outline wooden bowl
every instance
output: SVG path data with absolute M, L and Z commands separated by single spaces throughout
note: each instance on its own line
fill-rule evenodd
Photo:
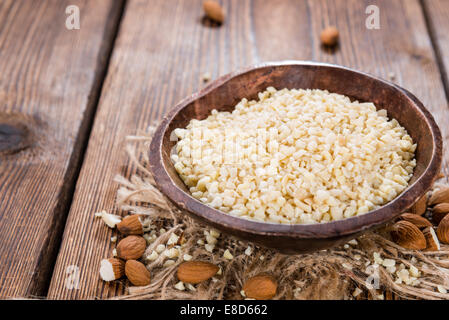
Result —
M 430 189 L 440 170 L 442 159 L 442 140 L 440 131 L 432 116 L 419 100 L 406 90 L 386 81 L 374 77 L 367 74 L 339 66 L 321 63 L 294 61 L 265 63 L 226 75 L 214 81 L 208 86 L 179 103 L 165 116 L 154 134 L 149 153 L 152 173 L 159 188 L 173 203 L 196 219 L 221 231 L 285 253 L 303 253 L 331 247 L 345 242 L 360 235 L 364 231 L 384 225 L 411 207 L 417 199 Z M 170 135 L 175 128 L 185 128 L 191 119 L 205 119 L 212 110 L 229 111 L 243 98 L 256 99 L 258 93 L 270 86 L 280 89 L 285 88 L 318 88 L 345 95 L 353 99 L 373 102 L 378 108 L 387 109 L 389 118 L 394 117 L 406 129 L 418 146 L 416 153 L 417 166 L 408 187 L 396 198 L 382 207 L 366 214 L 328 223 L 306 225 L 298 224 L 290 225 L 258 222 L 232 216 L 210 207 L 193 198 L 175 170 L 170 159 L 170 151 L 176 142 L 170 141 Z

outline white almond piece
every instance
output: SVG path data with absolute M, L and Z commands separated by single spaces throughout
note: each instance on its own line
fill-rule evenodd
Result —
M 207 243 L 212 244 L 216 244 L 217 240 L 217 239 L 209 234 L 206 237 L 206 239 Z
M 240 291 L 241 296 L 246 297 L 245 291 L 243 290 Z
M 348 241 L 348 244 L 355 246 L 359 244 L 358 243 L 356 239 L 351 239 L 353 240 Z
M 174 260 L 166 260 L 163 265 L 163 267 L 167 267 L 172 265 L 176 263 L 175 262 Z
M 206 244 L 205 247 L 206 251 L 210 252 L 211 253 L 212 253 L 215 247 L 215 245 L 211 244 Z
M 442 285 L 438 285 L 437 288 L 440 293 L 445 294 L 447 293 L 447 289 L 445 289 Z
M 212 229 L 210 231 L 210 235 L 216 238 L 219 238 L 220 236 L 220 232 L 216 231 L 218 230 Z
M 202 239 L 198 239 L 200 240 L 197 240 L 197 244 L 200 245 L 204 245 L 204 241 Z
M 209 72 L 205 72 L 202 76 L 203 83 L 204 82 L 208 82 L 211 78 L 211 74 Z
M 149 256 L 148 255 L 146 259 L 151 261 L 155 261 L 159 256 L 159 255 L 154 249 L 151 254 Z
M 382 265 L 385 267 L 391 267 L 395 266 L 396 262 L 395 260 L 391 259 L 385 259 L 382 261 Z
M 352 270 L 352 266 L 346 263 L 343 263 L 342 265 L 345 269 Z
M 104 212 L 102 212 L 101 215 L 95 216 L 100 217 L 101 217 L 103 221 L 107 226 L 111 228 L 115 228 L 116 225 L 121 222 L 121 217 L 117 215 L 111 214 Z
M 115 257 L 117 256 L 117 250 L 114 248 L 112 252 L 114 258 Z
M 387 268 L 386 266 L 386 270 L 390 273 L 392 274 L 396 272 L 396 266 L 388 266 Z
M 186 290 L 185 289 L 184 283 L 181 281 L 180 281 L 174 286 L 177 290 L 182 291 Z
M 226 249 L 223 255 L 224 258 L 230 260 L 232 260 L 234 258 L 230 251 L 227 249 Z
M 183 256 L 183 260 L 186 261 L 190 261 L 193 257 L 192 256 L 188 254 L 184 254 Z
M 100 265 L 100 275 L 102 279 L 103 280 L 108 282 L 111 281 L 115 280 L 120 276 L 117 276 L 114 272 L 114 268 L 110 260 L 108 259 L 102 259 Z
M 155 248 L 156 252 L 160 254 L 161 253 L 165 250 L 166 246 L 163 244 L 159 244 L 156 248 L 156 250 Z
M 186 286 L 188 290 L 192 291 L 196 291 L 196 289 L 192 284 L 188 283 L 184 286 Z
M 164 251 L 164 255 L 169 258 L 175 258 L 179 256 L 179 250 L 175 248 L 171 248 L 169 249 L 168 249 Z
M 113 236 L 112 238 L 111 236 L 111 242 L 114 243 L 117 241 L 117 236 Z
M 170 236 L 170 237 L 167 242 L 167 245 L 176 244 L 178 242 L 179 238 L 176 234 L 172 233 Z
M 409 272 L 405 269 L 403 269 L 399 271 L 398 270 L 397 274 L 400 279 L 404 282 L 407 282 L 409 279 Z
M 252 253 L 252 248 L 249 246 L 248 246 L 245 251 L 245 253 L 244 251 L 245 255 L 250 256 Z
M 419 275 L 419 270 L 414 266 L 410 266 L 409 272 L 411 276 L 418 278 L 420 274 Z
M 380 253 L 376 252 L 374 252 L 373 255 L 374 258 L 374 262 L 380 265 L 382 264 L 383 260 L 380 255 Z

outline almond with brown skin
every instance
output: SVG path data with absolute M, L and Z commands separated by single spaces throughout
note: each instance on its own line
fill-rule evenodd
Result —
M 130 235 L 123 239 L 119 242 L 116 249 L 117 251 L 117 256 L 122 259 L 127 260 L 139 259 L 145 251 L 146 247 L 146 241 L 143 237 L 134 235 Z
M 423 228 L 427 227 L 432 226 L 431 222 L 425 218 L 421 216 L 415 214 L 409 213 L 405 213 L 400 216 L 401 221 L 402 220 L 404 220 L 412 223 L 419 228 Z
M 119 259 L 115 258 L 111 258 L 107 259 L 103 259 L 101 262 L 100 269 L 100 274 L 101 278 L 105 281 L 111 281 L 116 280 L 122 277 L 125 273 L 125 262 Z
M 117 227 L 118 231 L 124 235 L 141 235 L 144 233 L 143 226 L 140 215 L 129 215 L 124 218 L 121 222 L 117 224 Z
M 203 8 L 205 13 L 208 18 L 214 21 L 219 23 L 223 23 L 225 16 L 224 12 L 222 8 L 218 2 L 210 0 L 207 0 L 203 2 Z
M 440 244 L 437 236 L 433 228 L 434 227 L 426 227 L 422 231 L 426 239 L 427 247 L 425 250 L 426 251 L 439 251 L 440 249 Z
M 442 203 L 449 203 L 449 186 L 446 186 L 442 188 L 432 193 L 432 194 L 429 200 L 429 205 L 436 205 Z
M 323 45 L 328 46 L 335 46 L 338 42 L 339 36 L 339 32 L 337 28 L 333 26 L 332 26 L 325 29 L 321 32 L 320 38 Z
M 276 294 L 277 289 L 277 285 L 273 277 L 269 275 L 265 274 L 260 274 L 253 277 L 246 281 L 243 287 L 244 292 L 246 297 L 259 300 L 267 300 L 273 298 Z
M 422 216 L 426 211 L 427 207 L 427 196 L 426 194 L 423 196 L 412 206 L 411 211 L 414 215 L 415 214 Z
M 125 269 L 125 273 L 130 282 L 135 286 L 145 286 L 151 283 L 151 277 L 150 273 L 143 263 L 140 262 L 135 260 L 129 260 L 126 262 Z
M 440 222 L 437 229 L 437 234 L 439 241 L 445 243 L 445 244 L 449 244 L 449 215 L 446 215 Z
M 178 268 L 177 272 L 177 276 L 179 280 L 185 283 L 196 284 L 200 283 L 212 277 L 219 271 L 219 267 L 211 263 L 202 261 L 188 261 L 181 264 Z
M 433 207 L 432 214 L 432 220 L 438 225 L 443 218 L 449 213 L 449 203 L 441 203 Z
M 424 235 L 419 229 L 419 228 L 410 222 L 402 220 L 394 224 L 391 231 L 391 235 L 394 242 L 403 247 L 407 249 L 418 250 L 422 250 L 426 248 L 426 240 Z

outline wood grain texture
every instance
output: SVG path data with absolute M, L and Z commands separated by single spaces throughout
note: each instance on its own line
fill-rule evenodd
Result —
M 117 21 L 118 3 L 112 0 L 98 2 L 79 0 L 61 1 L 57 0 L 45 1 L 0 1 L 0 204 L 0 297 L 24 297 L 45 295 L 58 248 L 76 175 L 79 169 L 81 152 L 95 105 L 100 75 L 104 73 L 107 44 L 110 39 L 111 22 Z M 69 30 L 65 27 L 66 15 L 65 10 L 68 5 L 76 5 L 80 8 L 81 30 Z
M 416 94 L 432 112 L 447 138 L 449 115 L 439 72 L 419 1 L 415 0 L 381 1 L 335 0 L 286 1 L 239 0 L 222 1 L 228 19 L 219 27 L 202 19 L 201 1 L 188 1 L 160 0 L 149 3 L 142 0 L 130 0 L 127 6 L 103 91 L 83 167 L 81 172 L 49 292 L 49 298 L 104 298 L 125 292 L 121 283 L 108 284 L 101 281 L 98 274 L 100 259 L 110 256 L 113 246 L 109 240 L 112 232 L 92 216 L 94 212 L 104 209 L 113 211 L 117 184 L 112 181 L 116 173 L 128 174 L 136 170 L 127 166 L 127 158 L 124 152 L 124 137 L 155 122 L 181 99 L 202 87 L 201 74 L 209 71 L 214 78 L 244 66 L 263 61 L 290 59 L 325 61 L 345 65 L 386 78 L 390 72 L 395 74 L 397 83 Z M 335 53 L 322 49 L 319 42 L 319 35 L 322 29 L 330 24 L 337 25 L 341 34 L 341 45 Z M 367 30 L 365 26 L 365 8 L 370 4 L 377 4 L 381 11 L 381 30 Z M 64 285 L 66 268 L 70 265 L 80 266 L 80 290 L 67 290 Z
M 437 58 L 438 58 L 439 66 L 446 93 L 446 96 L 449 100 L 449 21 L 449 1 L 443 0 L 422 0 L 422 4 L 427 21 L 429 32 L 432 39 Z M 446 177 L 449 176 L 449 167 L 447 166 L 443 168 Z

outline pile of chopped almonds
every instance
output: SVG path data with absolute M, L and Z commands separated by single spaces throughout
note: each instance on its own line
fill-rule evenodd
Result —
M 173 137 L 179 138 L 171 156 L 174 167 L 194 198 L 214 208 L 231 215 L 259 221 L 290 224 L 307 224 L 339 220 L 366 213 L 378 208 L 395 198 L 407 187 L 416 163 L 414 156 L 416 145 L 405 129 L 394 119 L 388 119 L 386 110 L 377 110 L 373 103 L 353 101 L 347 96 L 316 89 L 277 89 L 270 87 L 258 94 L 258 100 L 241 99 L 232 112 L 214 111 L 204 120 L 192 119 L 186 127 L 173 130 Z

